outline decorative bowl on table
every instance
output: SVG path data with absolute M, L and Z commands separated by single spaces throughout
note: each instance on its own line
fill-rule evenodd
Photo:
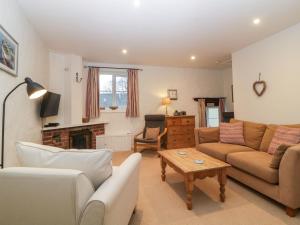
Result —
M 118 109 L 118 106 L 109 106 L 109 107 L 111 110 L 115 110 Z

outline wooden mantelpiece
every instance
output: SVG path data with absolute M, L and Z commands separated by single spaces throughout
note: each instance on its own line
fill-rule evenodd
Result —
M 62 148 L 67 149 L 71 148 L 70 143 L 70 133 L 72 132 L 84 130 L 89 130 L 91 133 L 91 147 L 92 149 L 96 149 L 96 136 L 103 135 L 105 134 L 105 126 L 106 122 L 100 122 L 95 123 L 87 123 L 72 125 L 68 125 L 55 127 L 51 127 L 43 128 L 42 131 L 42 136 L 43 144 L 46 145 Z

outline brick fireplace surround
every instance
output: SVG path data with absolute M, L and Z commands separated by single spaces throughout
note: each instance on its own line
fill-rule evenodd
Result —
M 96 149 L 96 136 L 103 135 L 105 134 L 105 126 L 104 128 L 105 123 L 88 123 L 86 124 L 76 125 L 72 126 L 68 126 L 45 128 L 42 130 L 42 134 L 43 144 L 46 145 L 67 149 L 71 148 L 70 145 L 70 132 L 85 130 L 89 130 L 92 133 L 91 142 L 92 149 Z

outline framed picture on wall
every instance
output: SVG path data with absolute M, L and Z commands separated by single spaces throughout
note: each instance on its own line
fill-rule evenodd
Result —
M 0 69 L 14 76 L 18 76 L 18 44 L 14 38 L 0 25 Z
M 177 93 L 177 89 L 168 89 L 168 96 L 170 99 L 171 100 L 177 100 L 178 98 Z

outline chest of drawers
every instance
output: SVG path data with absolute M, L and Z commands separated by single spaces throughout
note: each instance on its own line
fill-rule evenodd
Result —
M 195 116 L 169 116 L 167 117 L 166 118 L 166 126 L 168 130 L 167 135 L 167 140 L 166 145 L 167 149 L 186 148 L 195 146 L 194 130 L 195 126 Z

